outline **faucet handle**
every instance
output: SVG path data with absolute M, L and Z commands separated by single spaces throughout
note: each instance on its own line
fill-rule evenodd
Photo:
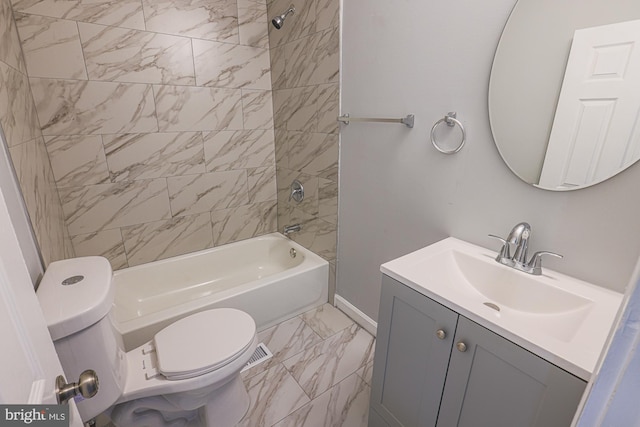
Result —
M 496 261 L 504 265 L 506 260 L 510 261 L 511 259 L 509 242 L 505 239 L 501 237 L 491 234 L 487 235 L 492 238 L 496 239 L 502 242 L 503 245 L 497 257 L 496 256 Z
M 290 192 L 289 196 L 288 201 L 291 201 L 292 199 L 297 203 L 301 203 L 304 199 L 304 188 L 302 184 L 299 180 L 295 179 L 292 183 L 290 187 Z
M 533 275 L 541 275 L 542 271 L 542 256 L 548 255 L 553 256 L 559 258 L 563 258 L 563 255 L 548 251 L 536 251 L 527 265 Z
M 500 241 L 504 244 L 507 244 L 507 240 L 499 236 L 491 234 L 490 234 L 487 236 L 496 239 Z

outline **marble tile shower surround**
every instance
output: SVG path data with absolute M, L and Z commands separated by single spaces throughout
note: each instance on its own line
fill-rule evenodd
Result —
M 0 0 L 0 124 L 22 191 L 27 210 L 34 226 L 34 233 L 38 241 L 43 260 L 47 264 L 53 261 L 74 256 L 71 241 L 65 225 L 64 217 L 53 174 L 42 135 L 26 71 L 27 69 L 21 48 L 17 28 L 9 0 Z
M 338 124 L 336 120 L 339 113 L 339 2 L 335 0 L 272 0 L 267 5 L 269 17 L 279 15 L 291 5 L 295 7 L 295 14 L 288 17 L 282 29 L 269 28 L 269 40 L 271 52 L 271 77 L 273 92 L 276 167 L 278 189 L 278 228 L 297 223 L 303 224 L 301 232 L 290 234 L 292 239 L 330 261 L 330 296 L 334 293 L 336 258 L 338 189 Z M 305 188 L 305 199 L 300 205 L 289 199 L 290 185 L 294 179 L 300 180 Z
M 61 210 L 76 255 L 106 255 L 115 269 L 131 266 L 276 231 L 277 227 L 276 145 L 274 131 L 267 5 L 257 0 L 13 0 L 15 41 L 20 40 L 24 54 L 22 84 L 31 88 L 35 105 L 31 117 L 41 125 L 38 136 L 50 159 L 49 173 L 60 196 Z

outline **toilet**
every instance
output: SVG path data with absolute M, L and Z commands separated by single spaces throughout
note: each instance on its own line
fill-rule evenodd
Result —
M 159 332 L 150 341 L 131 351 L 125 353 L 122 339 L 112 324 L 112 308 L 114 297 L 111 265 L 104 257 L 82 257 L 50 263 L 37 290 L 37 295 L 68 382 L 76 382 L 83 371 L 91 369 L 97 373 L 99 380 L 98 394 L 88 400 L 76 396 L 77 407 L 84 422 L 88 421 L 105 411 L 117 427 L 196 426 L 230 427 L 237 424 L 247 411 L 250 400 L 240 376 L 240 371 L 250 359 L 257 345 L 256 326 L 251 316 L 239 310 L 227 308 L 214 309 L 200 312 L 176 321 Z

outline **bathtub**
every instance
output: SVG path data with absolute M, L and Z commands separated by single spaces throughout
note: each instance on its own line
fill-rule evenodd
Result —
M 191 314 L 211 308 L 226 307 L 241 309 L 254 317 L 259 331 L 327 302 L 328 296 L 328 262 L 277 232 L 267 235 L 121 270 L 114 272 L 115 298 L 112 314 L 115 326 L 122 336 L 127 351 L 149 341 L 158 331 L 177 320 Z

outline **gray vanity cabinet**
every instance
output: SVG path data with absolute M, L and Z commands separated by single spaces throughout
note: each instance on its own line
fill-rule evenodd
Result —
M 511 342 L 387 276 L 383 276 L 383 282 L 371 396 L 370 427 L 399 426 L 477 427 L 481 426 L 502 427 L 526 426 L 563 427 L 569 426 L 585 387 L 585 382 Z
M 377 411 L 381 419 L 386 421 L 388 426 L 435 426 L 437 418 L 459 314 L 384 275 L 383 280 L 371 394 L 371 409 Z
M 511 427 L 516 426 L 569 427 L 585 388 L 585 382 L 530 352 L 460 315 L 437 424 L 438 427 L 459 426 L 474 426 Z

